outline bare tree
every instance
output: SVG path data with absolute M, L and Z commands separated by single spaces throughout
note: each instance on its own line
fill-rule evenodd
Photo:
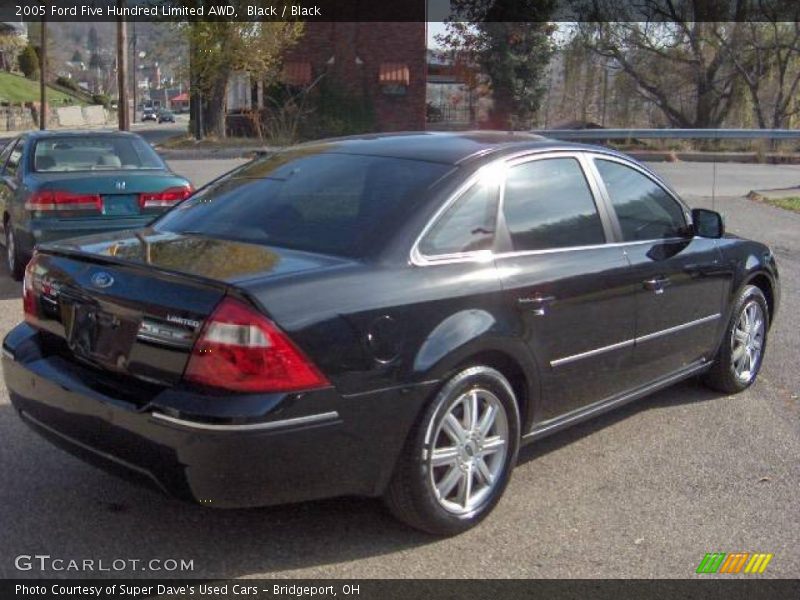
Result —
M 764 14 L 762 18 L 771 20 L 754 21 L 738 24 L 740 32 L 734 41 L 722 35 L 717 36 L 720 47 L 726 52 L 748 91 L 758 126 L 762 128 L 778 128 L 790 126 L 791 117 L 800 112 L 800 103 L 798 99 L 798 89 L 800 85 L 800 22 L 795 18 L 794 22 L 776 21 L 776 14 Z
M 730 111 L 734 97 L 733 90 L 738 73 L 732 63 L 730 53 L 719 44 L 720 36 L 736 47 L 741 27 L 734 21 L 741 16 L 741 0 L 719 9 L 718 13 L 708 12 L 708 3 L 701 0 L 642 0 L 632 3 L 613 2 L 609 0 L 593 0 L 583 15 L 596 21 L 581 23 L 577 31 L 584 44 L 598 55 L 613 62 L 636 83 L 639 94 L 657 106 L 671 125 L 679 127 L 713 128 L 721 125 Z M 715 13 L 728 20 L 722 23 L 709 20 Z

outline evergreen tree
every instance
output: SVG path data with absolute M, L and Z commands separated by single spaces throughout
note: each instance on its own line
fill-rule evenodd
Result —
M 29 44 L 21 52 L 18 58 L 19 67 L 22 72 L 27 78 L 34 79 L 38 77 L 39 69 L 39 58 L 36 49 L 33 45 Z
M 556 26 L 546 21 L 554 11 L 555 0 L 450 0 L 455 16 L 448 24 L 448 33 L 438 38 L 440 42 L 479 67 L 490 84 L 494 104 L 491 114 L 491 126 L 498 128 L 529 128 L 544 96 L 546 69 L 553 52 L 552 36 Z

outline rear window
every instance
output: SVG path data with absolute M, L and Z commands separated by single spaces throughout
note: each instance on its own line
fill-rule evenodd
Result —
M 72 136 L 46 138 L 36 142 L 34 154 L 34 169 L 38 172 L 54 172 L 135 169 L 164 169 L 163 162 L 149 145 L 139 138 L 123 136 L 88 136 Z
M 452 168 L 442 164 L 382 157 L 326 153 L 309 155 L 306 150 L 278 154 L 251 163 L 199 192 L 160 219 L 155 226 L 156 230 L 183 233 L 192 233 L 241 241 L 344 256 L 361 257 L 370 253 L 409 216 L 423 199 L 427 189 Z

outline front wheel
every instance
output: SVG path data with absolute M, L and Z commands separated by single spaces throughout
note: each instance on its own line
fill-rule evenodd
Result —
M 485 366 L 474 366 L 461 371 L 447 382 L 424 412 L 409 437 L 385 496 L 386 503 L 395 516 L 415 528 L 438 535 L 454 535 L 476 525 L 494 508 L 506 487 L 517 458 L 519 443 L 519 413 L 513 389 L 504 376 L 496 370 Z
M 727 393 L 736 393 L 744 390 L 754 383 L 761 367 L 766 346 L 769 322 L 768 305 L 762 291 L 756 286 L 748 285 L 743 288 L 734 305 L 731 318 L 725 331 L 714 365 L 705 377 L 705 383 L 714 389 Z

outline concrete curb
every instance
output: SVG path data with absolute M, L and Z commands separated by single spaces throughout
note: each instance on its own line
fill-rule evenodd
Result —
M 168 160 L 233 159 L 242 159 L 251 160 L 262 154 L 277 151 L 281 147 L 249 147 L 215 148 L 179 149 L 166 149 L 156 146 L 155 149 L 163 159 Z
M 762 190 L 753 190 L 749 191 L 746 197 L 751 200 L 759 202 L 765 202 L 772 199 L 777 199 L 800 196 L 800 187 L 795 187 L 793 188 L 785 188 Z
M 671 151 L 621 150 L 627 154 L 641 161 L 652 162 L 687 162 L 765 164 L 788 164 L 793 165 L 800 164 L 800 154 L 787 154 L 771 153 L 761 154 L 754 152 L 710 152 L 688 151 Z

